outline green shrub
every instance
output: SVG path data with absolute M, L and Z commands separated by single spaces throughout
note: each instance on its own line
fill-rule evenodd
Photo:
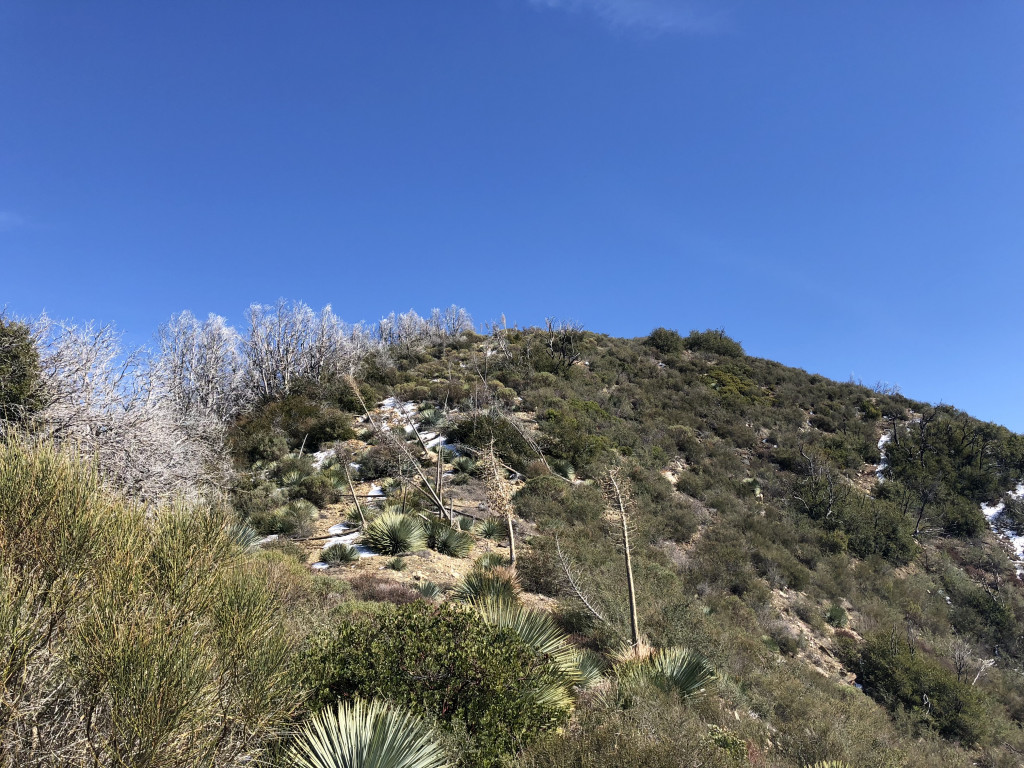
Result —
M 493 442 L 495 453 L 506 463 L 518 470 L 522 469 L 526 463 L 536 457 L 536 453 L 514 425 L 499 413 L 477 413 L 457 419 L 446 429 L 449 441 L 480 450 L 487 450 Z
M 848 615 L 845 609 L 837 603 L 833 603 L 826 612 L 825 619 L 828 624 L 836 628 L 842 628 L 847 626 L 848 622 Z
M 407 570 L 407 564 L 406 560 L 400 557 L 396 557 L 391 559 L 386 563 L 386 567 L 390 570 L 401 572 Z
M 311 692 L 315 707 L 333 706 L 338 699 L 345 701 L 358 697 L 386 698 L 420 716 L 437 720 L 439 726 L 465 731 L 469 742 L 459 758 L 462 766 L 493 766 L 541 733 L 562 724 L 569 710 L 538 699 L 537 691 L 545 690 L 558 675 L 512 631 L 493 628 L 469 610 L 421 602 L 411 605 L 380 609 L 368 615 L 340 621 L 312 636 L 302 654 L 303 686 Z
M 295 542 L 288 539 L 278 539 L 262 546 L 263 551 L 276 552 L 296 562 L 305 564 L 307 558 L 306 552 L 300 545 Z
M 298 499 L 265 512 L 261 511 L 250 515 L 248 522 L 260 533 L 264 535 L 276 534 L 301 536 L 308 535 L 311 529 L 311 524 L 317 513 L 317 509 L 309 502 L 303 499 Z
M 880 632 L 868 637 L 860 650 L 857 666 L 858 679 L 867 694 L 890 709 L 895 710 L 899 707 L 913 713 L 944 736 L 972 745 L 980 741 L 988 729 L 978 690 L 971 686 L 907 641 L 895 628 L 892 632 Z
M 506 528 L 501 521 L 493 517 L 491 517 L 484 520 L 479 524 L 478 531 L 481 536 L 491 539 L 495 539 L 503 537 L 506 533 Z
M 629 661 L 615 666 L 615 674 L 619 681 L 620 694 L 628 695 L 644 682 L 649 682 L 657 686 L 674 692 L 684 699 L 700 694 L 718 678 L 713 667 L 705 657 L 686 648 L 680 647 L 671 647 L 656 651 L 647 658 Z
M 30 328 L 25 324 L 6 320 L 0 313 L 0 422 L 6 421 L 24 423 L 42 406 L 42 377 L 40 359 Z
M 474 568 L 485 571 L 497 567 L 505 567 L 509 566 L 509 558 L 498 552 L 489 552 L 480 556 L 474 563 Z
M 425 580 L 416 584 L 415 588 L 418 593 L 426 599 L 431 600 L 438 598 L 444 593 L 441 587 L 432 581 L 428 580 Z
M 723 329 L 709 330 L 702 332 L 693 329 L 683 341 L 685 348 L 689 350 L 705 352 L 728 357 L 743 357 L 745 353 L 741 345 L 726 335 Z
M 652 348 L 658 352 L 664 354 L 671 354 L 680 352 L 685 348 L 685 344 L 684 340 L 677 331 L 660 327 L 653 330 L 650 334 L 644 341 L 644 345 Z
M 50 765 L 59 746 L 61 763 L 147 766 L 213 763 L 231 765 L 244 757 L 263 760 L 265 745 L 287 724 L 298 705 L 290 665 L 293 634 L 285 621 L 280 589 L 305 590 L 308 578 L 296 564 L 300 581 L 285 587 L 288 568 L 240 543 L 236 521 L 223 510 L 201 505 L 143 508 L 107 493 L 100 485 L 93 466 L 48 447 L 0 443 L 0 689 L 0 743 L 6 765 Z

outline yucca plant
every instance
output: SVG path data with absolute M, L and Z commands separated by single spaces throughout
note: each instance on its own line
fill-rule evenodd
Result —
M 548 614 L 531 609 L 521 604 L 485 596 L 469 601 L 469 605 L 491 626 L 514 631 L 525 643 L 550 664 L 571 684 L 580 684 L 585 680 L 580 667 L 581 653 L 569 640 L 567 635 L 556 626 Z
M 637 685 L 646 682 L 667 690 L 673 690 L 685 699 L 702 693 L 706 687 L 717 679 L 717 675 L 712 665 L 702 655 L 682 647 L 671 647 L 653 652 L 644 657 L 623 661 L 616 665 L 615 672 L 622 690 L 629 690 Z
M 355 562 L 360 559 L 360 554 L 356 548 L 342 542 L 339 542 L 323 549 L 321 553 L 321 561 L 332 564 L 343 564 Z
M 508 568 L 496 567 L 486 571 L 478 569 L 472 569 L 452 590 L 453 599 L 462 602 L 471 602 L 476 600 L 489 599 L 511 603 L 518 603 L 521 587 L 514 571 Z
M 414 588 L 420 593 L 420 595 L 429 600 L 435 599 L 441 595 L 443 591 L 441 587 L 432 581 L 426 580 L 416 584 Z
M 497 552 L 489 552 L 480 556 L 474 563 L 474 568 L 486 571 L 496 567 L 505 567 L 509 566 L 509 561 L 507 557 Z
M 500 538 L 504 531 L 504 527 L 500 521 L 494 518 L 489 518 L 479 523 L 478 532 L 482 537 L 494 539 Z
M 552 470 L 559 475 L 569 480 L 575 480 L 577 476 L 575 470 L 568 461 L 559 459 L 551 459 L 549 463 Z
M 476 462 L 471 458 L 467 456 L 461 456 L 454 459 L 452 463 L 456 470 L 461 473 L 469 475 L 473 473 L 476 468 Z
M 473 518 L 465 516 L 459 516 L 456 521 L 459 528 L 464 531 L 471 531 L 476 523 L 476 522 Z
M 407 566 L 406 560 L 400 557 L 394 557 L 386 563 L 386 567 L 391 570 L 398 572 L 406 570 Z
M 368 523 L 362 537 L 362 543 L 380 554 L 397 555 L 423 548 L 426 544 L 426 537 L 421 520 L 393 512 L 385 512 Z
M 424 522 L 424 528 L 428 547 L 442 554 L 452 557 L 463 558 L 468 556 L 473 546 L 473 540 L 471 535 L 457 528 L 453 528 L 445 521 L 434 519 Z
M 236 546 L 245 551 L 251 551 L 257 548 L 258 544 L 262 537 L 250 524 L 238 521 L 230 521 L 225 528 L 225 533 L 228 540 Z
M 442 413 L 435 408 L 427 408 L 419 412 L 419 417 L 420 425 L 425 427 L 432 426 L 439 422 L 442 417 Z
M 313 717 L 304 727 L 287 751 L 288 764 L 296 768 L 446 768 L 449 764 L 442 748 L 434 741 L 432 733 L 420 718 L 394 706 L 380 701 L 365 702 L 358 699 L 353 702 L 339 702 L 336 709 L 325 709 Z

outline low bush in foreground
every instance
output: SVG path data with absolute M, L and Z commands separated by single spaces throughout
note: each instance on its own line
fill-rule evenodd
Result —
M 314 707 L 332 707 L 339 698 L 346 701 L 359 697 L 383 698 L 408 708 L 412 713 L 437 720 L 467 741 L 460 749 L 459 764 L 467 766 L 493 766 L 541 733 L 561 725 L 569 711 L 563 701 L 553 704 L 538 694 L 561 680 L 560 674 L 510 630 L 492 627 L 468 609 L 422 602 L 400 606 L 376 606 L 369 612 L 339 621 L 311 638 L 301 656 L 304 687 L 312 693 Z

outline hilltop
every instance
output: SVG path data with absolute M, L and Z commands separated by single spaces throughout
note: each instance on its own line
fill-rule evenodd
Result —
M 342 698 L 383 700 L 418 715 L 453 764 L 543 766 L 810 766 L 832 760 L 859 766 L 1018 766 L 1024 753 L 1022 532 L 1024 528 L 1024 438 L 951 407 L 915 401 L 896 390 L 838 382 L 746 354 L 725 332 L 657 329 L 641 339 L 614 338 L 554 320 L 530 329 L 497 325 L 480 334 L 461 310 L 392 316 L 373 328 L 347 327 L 331 314 L 285 303 L 251 310 L 246 332 L 183 314 L 162 329 L 157 351 L 133 362 L 134 388 L 79 375 L 90 367 L 116 378 L 114 345 L 90 355 L 82 340 L 113 336 L 9 321 L 0 324 L 0 396 L 8 437 L 2 464 L 10 480 L 0 499 L 0 553 L 7 580 L 0 615 L 14 640 L 0 718 L 5 766 L 45 758 L 47 738 L 70 728 L 68 763 L 157 765 L 232 764 L 249 754 L 284 766 L 292 727 Z M 198 626 L 188 642 L 211 651 L 204 669 L 193 669 L 169 647 L 131 658 L 88 622 L 102 608 L 111 627 Z M 136 533 L 129 547 L 104 539 L 88 560 L 51 543 L 104 526 L 108 514 Z M 155 719 L 147 688 L 166 678 L 170 658 L 182 674 L 182 711 Z M 242 573 L 266 589 L 248 602 L 225 598 L 223 579 Z M 99 565 L 107 548 L 139 571 L 130 589 Z M 262 639 L 263 656 L 235 658 L 227 626 Z M 54 605 L 46 590 L 73 581 L 85 612 Z M 62 500 L 65 487 L 88 485 L 88 524 Z M 57 642 L 35 643 L 30 617 L 51 617 Z M 50 701 L 90 713 L 78 726 L 55 718 Z M 129 693 L 115 669 L 148 669 Z M 210 577 L 187 576 L 161 546 Z M 94 473 L 65 452 L 72 443 L 93 462 Z

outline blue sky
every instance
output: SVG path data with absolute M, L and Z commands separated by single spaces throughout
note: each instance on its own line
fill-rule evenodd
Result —
M 552 314 L 613 335 L 642 336 L 654 327 L 723 328 L 751 353 L 837 378 L 898 383 L 910 397 L 952 404 L 1024 432 L 1020 301 L 1024 255 L 1024 4 L 1015 1 L 701 2 L 678 0 L 379 0 L 108 2 L 0 0 L 0 305 L 14 313 L 112 321 L 141 343 L 175 311 L 215 312 L 238 324 L 247 304 L 285 297 L 333 307 L 347 321 L 374 321 L 387 312 L 459 303 L 480 322 L 499 319 L 531 325 Z

